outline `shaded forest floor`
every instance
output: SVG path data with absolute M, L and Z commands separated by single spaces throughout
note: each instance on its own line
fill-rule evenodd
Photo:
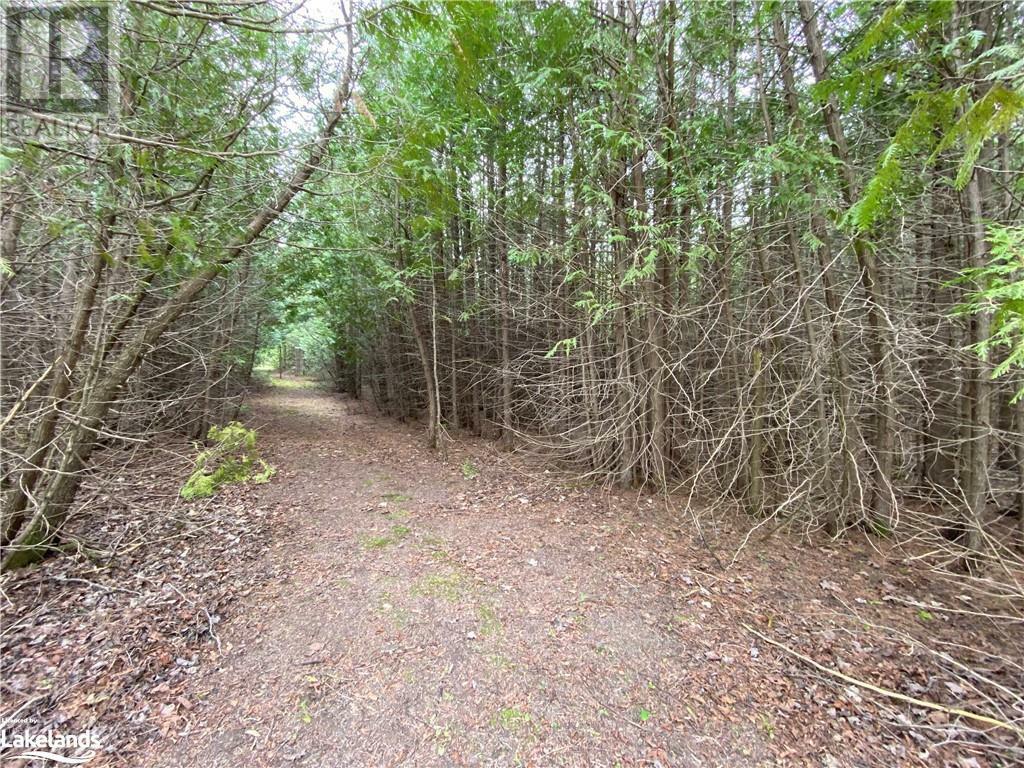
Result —
M 944 650 L 1020 691 L 1019 671 L 997 666 L 994 654 L 1016 652 L 990 625 L 964 612 L 954 585 L 925 577 L 898 553 L 860 542 L 802 544 L 786 534 L 745 543 L 749 524 L 742 518 L 705 526 L 709 546 L 700 541 L 689 516 L 654 499 L 579 487 L 477 441 L 457 441 L 442 458 L 423 449 L 421 429 L 368 414 L 360 403 L 332 396 L 295 379 L 278 382 L 255 399 L 250 423 L 259 428 L 264 455 L 279 471 L 271 484 L 231 490 L 210 503 L 186 506 L 179 534 L 135 551 L 133 558 L 152 550 L 151 587 L 143 588 L 149 561 L 127 559 L 103 566 L 67 558 L 6 578 L 5 593 L 18 618 L 4 633 L 7 715 L 16 708 L 52 723 L 102 728 L 108 751 L 94 763 L 157 766 L 528 766 L 997 765 L 992 752 L 979 752 L 965 723 L 948 715 L 886 700 L 826 675 L 763 641 L 751 629 L 857 678 L 919 698 L 972 709 L 982 694 L 929 648 Z M 34 596 L 50 609 L 19 610 Z M 56 586 L 47 569 L 63 575 Z

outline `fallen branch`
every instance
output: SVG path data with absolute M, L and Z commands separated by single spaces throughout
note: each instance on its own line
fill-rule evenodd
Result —
M 742 626 L 749 632 L 765 642 L 793 656 L 816 669 L 824 673 L 866 690 L 913 705 L 959 716 L 995 727 L 1008 730 L 1020 737 L 1024 737 L 1024 728 L 991 717 L 966 710 L 916 698 L 860 680 L 836 670 L 823 665 L 787 646 L 766 636 L 743 622 Z

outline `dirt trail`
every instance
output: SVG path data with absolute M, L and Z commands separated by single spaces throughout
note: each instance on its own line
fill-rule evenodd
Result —
M 667 765 L 707 764 L 700 756 L 733 766 L 760 753 L 761 736 L 751 725 L 688 725 L 703 707 L 699 701 L 681 699 L 674 660 L 687 653 L 670 605 L 614 567 L 601 542 L 581 534 L 566 514 L 551 516 L 549 499 L 520 478 L 510 494 L 494 468 L 449 460 L 447 465 L 422 449 L 418 430 L 359 413 L 362 407 L 310 388 L 275 388 L 255 402 L 253 423 L 261 425 L 261 443 L 279 472 L 261 502 L 290 510 L 290 531 L 273 542 L 265 568 L 287 576 L 254 591 L 218 633 L 223 653 L 196 681 L 197 713 L 194 729 L 154 762 L 162 766 L 362 765 L 605 765 L 649 759 Z
M 771 610 L 773 596 L 787 599 L 786 586 L 816 578 L 805 564 L 794 564 L 791 543 L 777 561 L 760 552 L 758 580 L 740 571 L 715 577 L 713 559 L 644 501 L 616 499 L 585 489 L 568 489 L 516 470 L 516 464 L 480 445 L 461 447 L 445 461 L 423 449 L 419 428 L 363 414 L 361 405 L 294 383 L 290 388 L 276 387 L 255 401 L 252 421 L 278 474 L 261 492 L 260 504 L 281 508 L 289 526 L 272 541 L 259 571 L 276 575 L 245 597 L 218 631 L 220 646 L 193 677 L 191 724 L 185 733 L 157 743 L 147 763 L 166 767 L 269 766 L 595 765 L 726 766 L 781 764 L 845 765 L 844 750 L 881 748 L 833 709 L 831 722 L 812 710 L 825 693 L 785 672 L 793 667 L 754 641 L 739 625 Z M 817 598 L 800 607 L 822 612 Z

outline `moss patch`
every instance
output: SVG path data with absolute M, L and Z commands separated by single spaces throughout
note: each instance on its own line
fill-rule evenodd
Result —
M 508 707 L 500 710 L 494 717 L 494 724 L 509 732 L 514 733 L 518 732 L 528 727 L 532 724 L 532 716 L 527 712 L 520 710 L 515 707 Z
M 360 543 L 363 548 L 368 549 L 382 549 L 398 543 L 408 536 L 412 529 L 405 525 L 393 525 L 388 534 L 379 536 L 367 537 L 361 538 Z
M 457 602 L 464 596 L 467 586 L 464 578 L 460 573 L 452 572 L 447 574 L 431 574 L 418 579 L 412 587 L 411 591 L 413 595 L 439 598 L 451 602 Z
M 479 632 L 481 637 L 486 637 L 501 634 L 503 627 L 497 616 L 496 610 L 491 605 L 478 605 L 476 612 L 480 628 Z
M 256 447 L 257 434 L 255 430 L 246 429 L 240 422 L 231 422 L 223 427 L 211 426 L 207 436 L 214 445 L 198 454 L 193 472 L 179 492 L 183 499 L 190 500 L 212 496 L 225 484 L 244 482 L 261 483 L 268 482 L 275 472 L 274 468 L 261 458 Z

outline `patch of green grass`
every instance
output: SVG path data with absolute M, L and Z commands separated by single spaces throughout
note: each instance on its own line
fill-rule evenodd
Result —
M 398 543 L 410 534 L 411 530 L 410 526 L 396 524 L 392 526 L 390 531 L 387 535 L 368 537 L 363 537 L 360 541 L 361 546 L 365 549 L 382 549 Z
M 446 574 L 430 574 L 419 579 L 413 584 L 411 591 L 413 595 L 439 598 L 451 602 L 458 602 L 464 595 L 466 588 L 465 580 L 461 574 L 454 572 Z
M 505 656 L 501 654 L 491 654 L 484 657 L 489 664 L 496 669 L 505 671 L 514 670 L 517 665 Z
M 503 631 L 503 627 L 493 606 L 487 605 L 479 605 L 476 612 L 480 625 L 480 637 L 486 637 L 499 634 Z
M 451 556 L 447 548 L 447 541 L 433 534 L 425 534 L 419 538 L 419 543 L 430 550 L 430 555 L 432 559 L 440 561 L 447 561 Z
M 478 469 L 467 459 L 461 463 L 461 469 L 464 479 L 469 480 L 473 480 L 480 474 Z
M 276 375 L 272 375 L 269 380 L 270 386 L 281 389 L 290 390 L 312 389 L 317 386 L 315 382 L 305 379 L 299 379 L 290 377 L 286 378 L 280 378 Z
M 645 708 L 641 707 L 636 710 L 636 719 L 642 723 L 646 723 L 652 716 L 652 712 Z
M 513 733 L 518 732 L 532 724 L 532 717 L 529 713 L 514 707 L 502 708 L 496 715 L 494 719 L 494 723 L 506 731 Z
M 412 497 L 406 494 L 396 492 L 382 493 L 382 498 L 390 502 L 398 503 L 411 501 Z

